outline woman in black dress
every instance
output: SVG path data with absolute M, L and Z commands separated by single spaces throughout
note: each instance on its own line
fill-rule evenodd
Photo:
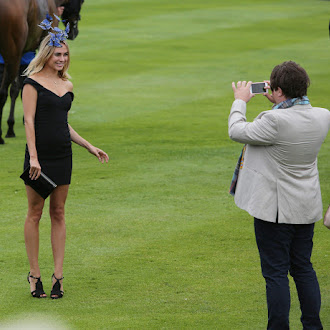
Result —
M 71 141 L 86 148 L 89 152 L 97 157 L 101 163 L 108 162 L 109 158 L 107 154 L 84 139 L 68 124 L 68 112 L 74 97 L 72 83 L 68 80 L 69 76 L 67 72 L 70 60 L 68 44 L 63 40 L 58 47 L 51 45 L 51 37 L 49 34 L 42 42 L 38 53 L 27 69 L 25 74 L 29 77 L 24 81 L 23 94 L 23 105 L 27 143 L 25 157 L 24 168 L 30 167 L 30 178 L 34 180 L 40 176 L 41 170 L 58 185 L 50 196 L 51 239 L 54 261 L 54 273 L 52 277 L 53 285 L 50 298 L 56 299 L 63 297 L 63 265 L 66 233 L 64 209 L 71 179 L 72 159 Z M 40 298 L 46 297 L 40 277 L 40 271 L 38 262 L 39 242 L 39 223 L 44 205 L 44 199 L 33 190 L 30 186 L 26 185 L 28 204 L 28 211 L 24 229 L 26 249 L 30 265 L 30 271 L 28 277 L 32 296 Z

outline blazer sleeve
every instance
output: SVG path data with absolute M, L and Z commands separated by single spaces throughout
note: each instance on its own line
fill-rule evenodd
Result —
M 229 117 L 228 122 L 228 129 L 229 137 L 233 140 L 237 142 L 254 145 L 270 145 L 275 144 L 278 133 L 278 122 L 276 116 L 269 111 L 262 112 L 258 116 L 253 122 L 247 122 L 246 117 L 246 103 L 242 100 L 236 99 L 233 103 Z

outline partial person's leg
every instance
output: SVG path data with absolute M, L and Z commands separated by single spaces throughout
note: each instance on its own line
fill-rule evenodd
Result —
M 313 244 L 314 224 L 309 224 L 307 225 L 296 225 L 296 232 L 292 242 L 291 251 L 291 264 L 290 273 L 294 279 L 296 286 L 300 303 L 301 311 L 302 313 L 301 320 L 304 330 L 318 330 L 323 329 L 319 315 L 321 306 L 321 297 L 319 285 L 315 271 L 310 260 L 312 252 Z
M 267 329 L 276 330 L 285 330 L 289 328 L 290 294 L 288 275 L 290 264 L 290 249 L 292 233 L 289 225 L 280 224 L 263 221 L 255 218 L 255 234 L 260 256 L 262 272 L 266 282 L 266 289 L 268 312 L 268 324 Z
M 36 277 L 40 277 L 40 270 L 38 262 L 39 248 L 39 223 L 41 218 L 42 212 L 44 205 L 44 199 L 31 188 L 30 186 L 26 185 L 26 189 L 28 201 L 28 211 L 25 223 L 24 231 L 25 243 L 28 258 L 30 266 L 30 275 Z M 37 280 L 31 277 L 29 279 L 30 282 L 31 292 L 36 289 L 36 284 Z
M 53 192 L 50 197 L 50 206 L 51 230 L 51 238 L 52 246 L 54 261 L 54 273 L 55 277 L 59 279 L 63 277 L 63 267 L 65 248 L 66 231 L 65 218 L 65 204 L 69 188 L 69 185 L 59 185 Z M 63 291 L 63 285 L 61 280 L 61 291 Z M 57 281 L 53 276 L 53 284 Z

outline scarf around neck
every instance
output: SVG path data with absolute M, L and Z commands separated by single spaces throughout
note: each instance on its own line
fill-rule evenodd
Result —
M 296 98 L 288 99 L 272 107 L 273 110 L 278 109 L 284 109 L 289 108 L 295 105 L 303 105 L 310 104 L 310 102 L 307 96 L 303 96 L 302 98 Z

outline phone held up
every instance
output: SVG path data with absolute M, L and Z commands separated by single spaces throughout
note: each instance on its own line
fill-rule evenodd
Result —
M 267 87 L 268 87 L 268 83 L 266 82 L 258 82 L 256 83 L 252 83 L 250 88 L 250 92 L 253 94 L 262 94 L 266 92 L 267 92 L 266 86 Z

